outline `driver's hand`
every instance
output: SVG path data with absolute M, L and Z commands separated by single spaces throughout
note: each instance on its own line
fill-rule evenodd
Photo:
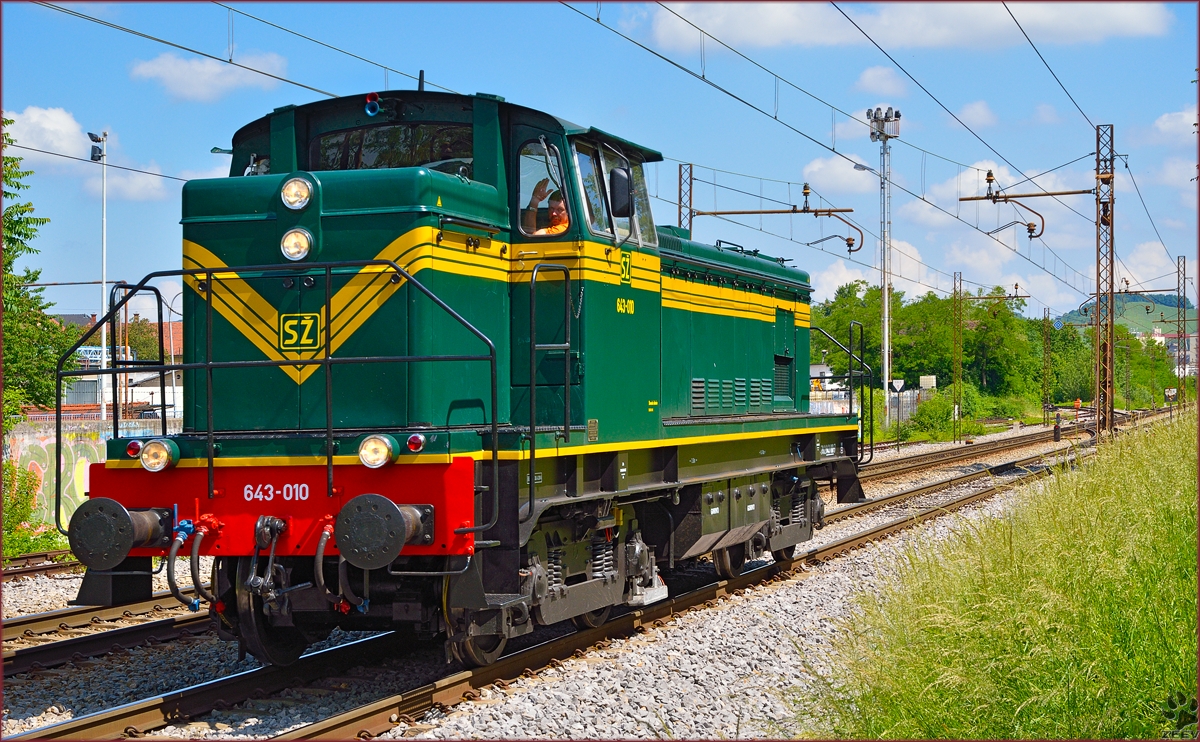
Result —
M 549 183 L 549 178 L 545 178 L 537 183 L 534 190 L 530 207 L 535 208 L 550 194 Z

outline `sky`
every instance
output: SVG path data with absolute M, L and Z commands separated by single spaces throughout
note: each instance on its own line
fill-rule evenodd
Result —
M 856 278 L 879 285 L 880 145 L 867 137 L 866 109 L 900 110 L 900 136 L 891 142 L 893 284 L 910 300 L 931 290 L 945 296 L 960 270 L 968 289 L 1019 286 L 1029 316 L 1059 315 L 1079 306 L 1095 288 L 1095 200 L 1090 194 L 1022 201 L 1045 218 L 1044 235 L 1030 241 L 1015 206 L 957 200 L 982 193 L 987 169 L 1010 194 L 1093 188 L 1097 124 L 1113 124 L 1117 154 L 1115 242 L 1118 286 L 1175 290 L 1175 256 L 1185 255 L 1193 281 L 1197 270 L 1197 5 L 1193 3 L 843 3 L 694 4 L 252 3 L 27 4 L 2 3 L 2 108 L 18 145 L 88 159 L 88 132 L 108 132 L 109 163 L 159 175 L 108 169 L 108 278 L 134 282 L 151 272 L 181 266 L 180 180 L 226 176 L 231 159 L 210 149 L 229 146 L 234 131 L 280 106 L 387 89 L 413 89 L 420 69 L 430 84 L 462 93 L 485 92 L 658 149 L 668 159 L 646 171 L 656 223 L 677 224 L 678 164 L 694 163 L 694 209 L 721 210 L 802 207 L 801 184 L 811 184 L 810 207 L 845 207 L 866 238 L 853 255 L 833 235 L 858 237 L 839 222 L 807 216 L 695 217 L 693 236 L 708 243 L 720 239 L 788 259 L 811 274 L 815 302 L 829 297 L 838 286 Z M 44 282 L 97 281 L 100 277 L 101 178 L 99 165 L 13 148 L 35 172 L 24 195 L 48 219 L 26 264 L 41 269 Z M 95 313 L 101 304 L 98 285 L 47 288 L 58 313 Z M 181 290 L 177 280 L 160 284 L 168 300 Z

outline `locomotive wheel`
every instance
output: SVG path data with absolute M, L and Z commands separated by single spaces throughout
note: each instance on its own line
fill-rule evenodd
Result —
M 600 609 L 572 617 L 571 620 L 578 629 L 585 629 L 596 628 L 604 624 L 608 619 L 611 612 L 611 605 Z
M 746 544 L 737 544 L 713 552 L 713 562 L 719 577 L 726 579 L 732 579 L 740 575 L 746 561 Z
M 292 664 L 302 655 L 308 644 L 306 637 L 294 627 L 272 627 L 263 611 L 262 597 L 252 594 L 244 585 L 250 574 L 251 558 L 238 559 L 237 576 L 235 585 L 239 626 L 239 634 L 249 653 L 267 665 L 286 666 Z
M 468 668 L 483 667 L 494 663 L 501 655 L 507 644 L 507 636 L 497 634 L 471 636 L 457 645 L 460 658 Z
M 771 551 L 773 557 L 776 562 L 783 562 L 792 559 L 796 550 L 796 545 L 792 545 L 778 550 Z

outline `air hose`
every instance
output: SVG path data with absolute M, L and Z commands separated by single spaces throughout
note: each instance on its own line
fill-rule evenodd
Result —
M 175 562 L 179 551 L 183 544 L 194 531 L 191 521 L 184 520 L 179 522 L 175 530 L 175 536 L 169 551 L 167 565 L 167 579 L 169 588 L 173 596 L 181 603 L 185 605 L 193 612 L 198 612 L 200 601 L 197 597 L 189 600 L 180 590 L 175 579 Z
M 199 568 L 200 564 L 199 552 L 201 542 L 208 531 L 207 527 L 201 526 L 195 532 L 191 552 L 190 572 L 195 589 L 202 599 L 211 604 L 215 604 L 218 600 L 202 585 Z M 212 587 L 216 588 L 215 581 Z
M 325 581 L 323 568 L 326 545 L 334 530 L 332 526 L 327 524 L 323 529 L 317 545 L 314 563 L 314 581 L 321 594 L 330 602 L 336 604 L 341 603 L 341 596 L 328 591 Z M 341 581 L 339 569 L 339 582 Z
M 365 613 L 366 609 L 366 601 L 362 598 L 357 597 L 353 592 L 350 586 L 348 576 L 348 563 L 344 557 L 340 557 L 338 566 L 339 576 L 339 590 L 344 599 L 350 604 L 354 606 L 361 612 Z

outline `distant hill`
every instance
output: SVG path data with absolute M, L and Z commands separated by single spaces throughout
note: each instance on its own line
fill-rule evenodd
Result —
M 1119 295 L 1115 297 L 1116 321 L 1131 331 L 1151 334 L 1156 325 L 1163 333 L 1173 333 L 1175 329 L 1177 297 L 1173 295 L 1152 295 L 1146 298 L 1154 302 L 1150 313 L 1146 312 L 1147 301 L 1140 297 L 1128 297 Z M 1065 323 L 1080 324 L 1090 324 L 1093 320 L 1092 308 L 1094 301 L 1085 306 L 1090 310 L 1086 316 L 1076 310 L 1064 314 L 1060 319 Z M 1197 327 L 1197 311 L 1192 302 L 1185 297 L 1187 332 L 1195 332 Z

